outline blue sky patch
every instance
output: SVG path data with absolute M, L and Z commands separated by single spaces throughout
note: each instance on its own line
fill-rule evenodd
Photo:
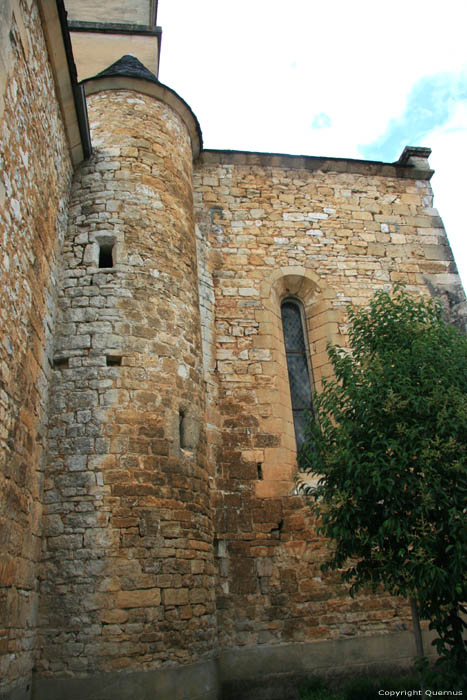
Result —
M 396 160 L 406 145 L 417 146 L 430 146 L 423 141 L 428 134 L 436 128 L 448 122 L 457 104 L 462 101 L 467 100 L 467 81 L 465 75 L 443 73 L 425 77 L 416 83 L 408 97 L 405 110 L 400 117 L 390 120 L 384 133 L 377 139 L 367 144 L 359 145 L 359 151 L 365 159 L 389 162 Z
M 322 112 L 315 115 L 312 122 L 311 127 L 314 129 L 318 129 L 327 128 L 331 127 L 331 119 L 328 114 Z

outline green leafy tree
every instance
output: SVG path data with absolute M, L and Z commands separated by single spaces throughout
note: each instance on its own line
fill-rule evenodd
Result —
M 392 294 L 382 291 L 375 294 L 368 308 L 349 308 L 349 331 L 350 351 L 336 346 L 327 347 L 335 378 L 323 382 L 323 390 L 315 399 L 315 419 L 299 458 L 301 470 L 320 476 L 312 507 L 320 518 L 320 532 L 335 543 L 324 569 L 343 569 L 342 578 L 351 584 L 351 595 L 363 586 L 382 587 L 392 594 L 410 598 L 413 606 L 438 634 L 436 642 L 441 657 L 461 672 L 467 668 L 467 649 L 463 637 L 467 596 L 467 540 L 466 517 L 467 495 L 467 338 L 443 320 L 441 307 L 434 301 L 414 297 L 402 288 L 396 288 Z

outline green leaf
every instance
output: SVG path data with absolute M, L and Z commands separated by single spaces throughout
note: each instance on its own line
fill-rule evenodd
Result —
M 370 301 L 368 307 L 348 308 L 350 348 L 327 347 L 335 378 L 324 381 L 321 394 L 315 397 L 316 421 L 310 425 L 309 437 L 298 459 L 300 468 L 319 476 L 319 485 L 312 508 L 321 521 L 320 533 L 332 540 L 333 550 L 328 562 L 330 568 L 341 568 L 349 558 L 357 558 L 359 563 L 342 572 L 343 580 L 350 582 L 354 593 L 363 585 L 380 586 L 393 593 L 414 596 L 419 602 L 421 615 L 430 620 L 439 636 L 441 653 L 446 656 L 466 653 L 462 638 L 456 631 L 463 601 L 467 598 L 467 533 L 465 508 L 467 497 L 467 338 L 443 321 L 441 305 L 435 300 L 413 296 L 400 286 L 391 292 L 379 291 Z

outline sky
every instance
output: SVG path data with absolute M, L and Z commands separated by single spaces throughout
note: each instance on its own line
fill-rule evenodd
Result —
M 432 179 L 435 203 L 443 220 L 464 285 L 467 291 L 467 213 L 463 211 L 467 193 L 467 48 L 466 33 L 467 5 L 465 0 L 395 0 L 385 3 L 368 0 L 172 0 L 159 0 L 158 24 L 163 28 L 159 80 L 174 89 L 190 106 L 200 122 L 205 148 L 242 150 L 393 161 L 398 159 L 405 145 L 431 147 L 430 165 L 436 172 Z

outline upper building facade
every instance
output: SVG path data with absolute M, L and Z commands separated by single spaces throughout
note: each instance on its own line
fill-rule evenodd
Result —
M 272 698 L 292 697 L 294 678 L 319 671 L 350 672 L 354 667 L 407 666 L 413 657 L 407 605 L 388 596 L 363 594 L 353 601 L 337 577 L 320 573 L 327 546 L 318 536 L 305 498 L 296 492 L 296 453 L 310 394 L 330 372 L 326 342 L 346 344 L 347 304 L 364 304 L 381 287 L 403 282 L 412 292 L 439 296 L 455 323 L 465 326 L 465 298 L 441 219 L 433 206 L 427 148 L 407 148 L 396 163 L 203 149 L 200 125 L 185 101 L 157 79 L 161 31 L 156 25 L 156 3 L 93 3 L 77 0 L 5 0 L 0 23 L 0 242 L 1 246 L 0 509 L 0 698 L 68 698 L 250 698 L 260 682 Z

